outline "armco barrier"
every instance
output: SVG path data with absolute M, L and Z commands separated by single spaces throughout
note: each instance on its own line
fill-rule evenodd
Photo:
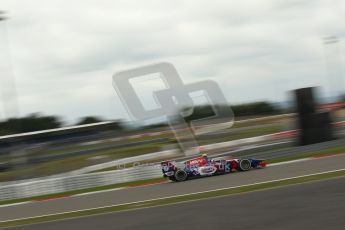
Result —
M 64 173 L 56 174 L 51 176 L 29 179 L 14 181 L 4 182 L 0 182 L 0 190 L 4 186 L 12 185 L 17 184 L 23 184 L 33 182 L 40 180 L 40 181 L 53 179 L 58 178 L 75 176 L 102 170 L 108 168 L 116 167 L 117 169 L 121 169 L 124 165 L 132 163 L 134 167 L 138 162 L 154 160 L 157 162 L 159 159 L 168 158 L 172 158 L 178 156 L 179 152 L 176 150 L 166 150 L 163 151 L 151 153 L 130 157 L 120 159 L 108 162 L 85 167 L 80 169 Z
M 14 184 L 0 187 L 0 200 L 9 200 L 51 194 L 64 192 L 107 185 L 140 180 L 163 177 L 162 176 L 160 165 L 154 165 L 150 166 L 140 166 L 119 170 L 106 172 L 92 173 L 88 174 L 71 176 L 60 178 L 56 178 L 34 181 L 18 184 Z

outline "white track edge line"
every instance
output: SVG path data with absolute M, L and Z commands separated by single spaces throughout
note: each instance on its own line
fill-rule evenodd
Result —
M 6 204 L 0 205 L 0 208 L 4 207 L 8 207 L 13 206 L 22 205 L 32 203 L 35 201 L 25 201 L 23 202 L 19 202 L 8 204 Z

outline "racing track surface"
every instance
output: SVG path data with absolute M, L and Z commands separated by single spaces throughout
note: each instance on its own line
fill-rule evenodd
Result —
M 119 204 L 178 195 L 229 187 L 261 182 L 316 173 L 345 168 L 345 154 L 329 157 L 312 160 L 274 166 L 263 169 L 253 170 L 246 172 L 237 172 L 225 175 L 197 179 L 179 183 L 169 183 L 147 186 L 122 189 L 70 197 L 46 201 L 35 202 L 10 206 L 0 206 L 0 221 L 10 220 L 64 212 L 75 211 L 79 210 Z
M 105 230 L 116 229 L 144 229 L 148 230 L 193 229 L 250 229 L 279 230 L 301 229 L 306 230 L 325 229 L 329 230 L 344 229 L 345 223 L 345 219 L 343 215 L 345 208 L 345 176 L 337 179 L 308 183 L 272 189 L 203 200 L 144 209 L 72 219 L 13 228 L 13 230 L 45 230 L 78 229 L 88 230 L 99 229 Z

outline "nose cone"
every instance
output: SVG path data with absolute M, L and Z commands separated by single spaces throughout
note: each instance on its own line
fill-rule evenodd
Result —
M 260 164 L 261 167 L 266 167 L 267 165 L 268 164 L 264 161 L 261 161 Z

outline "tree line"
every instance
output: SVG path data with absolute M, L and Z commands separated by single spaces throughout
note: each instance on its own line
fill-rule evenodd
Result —
M 261 116 L 270 115 L 280 114 L 284 111 L 281 108 L 272 103 L 263 101 L 262 102 L 258 102 L 250 103 L 235 105 L 230 106 L 233 112 L 235 117 Z M 204 105 L 202 106 L 198 106 L 193 108 L 193 113 L 184 119 L 188 122 L 194 120 L 205 118 L 215 115 L 212 106 L 208 105 Z M 228 105 L 216 105 L 218 111 L 219 110 L 225 109 Z
M 59 116 L 47 116 L 36 113 L 20 118 L 11 118 L 4 121 L 0 121 L 0 135 L 7 135 L 21 133 L 37 131 L 51 129 L 62 128 L 64 124 Z M 103 120 L 102 118 L 90 116 L 82 118 L 76 123 L 73 125 L 81 125 L 102 122 Z M 110 127 L 116 128 L 120 127 L 116 125 Z
M 0 122 L 0 135 L 5 135 L 43 130 L 59 128 L 64 125 L 60 117 L 56 116 L 46 116 L 36 113 L 20 118 L 11 118 L 4 121 Z M 274 103 L 264 102 L 259 102 L 236 105 L 232 105 L 231 108 L 233 110 L 235 117 L 252 116 L 271 115 L 278 114 L 283 111 L 278 107 Z M 200 119 L 214 115 L 212 107 L 209 105 L 202 106 L 197 106 L 193 108 L 193 113 L 184 119 L 188 122 L 192 120 Z M 105 121 L 101 117 L 89 116 L 80 119 L 75 125 L 81 125 Z M 119 120 L 113 124 L 106 127 L 108 129 L 117 130 L 124 129 L 124 127 Z M 219 109 L 229 105 L 217 105 Z

